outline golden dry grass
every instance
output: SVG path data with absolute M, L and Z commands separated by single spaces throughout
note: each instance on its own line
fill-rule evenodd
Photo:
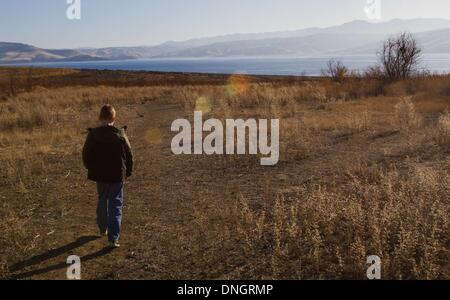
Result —
M 132 142 L 146 141 L 147 145 L 138 145 L 137 164 L 141 177 L 161 175 L 161 187 L 147 187 L 144 181 L 131 192 L 131 198 L 143 200 L 144 190 L 156 199 L 155 206 L 161 205 L 160 218 L 164 220 L 168 210 L 180 217 L 179 223 L 161 223 L 167 232 L 189 232 L 175 241 L 162 234 L 154 247 L 162 247 L 185 262 L 176 264 L 162 254 L 156 260 L 153 272 L 167 268 L 171 275 L 160 271 L 161 278 L 196 279 L 212 278 L 255 279 L 365 278 L 366 255 L 381 256 L 384 279 L 448 279 L 450 150 L 450 77 L 419 78 L 390 84 L 362 78 L 351 78 L 341 83 L 324 80 L 255 80 L 241 76 L 232 76 L 220 84 L 203 82 L 195 85 L 116 86 L 109 84 L 97 86 L 38 86 L 9 95 L 0 102 L 0 185 L 1 221 L 0 230 L 0 275 L 7 277 L 14 273 L 10 266 L 59 243 L 51 230 L 75 218 L 65 187 L 76 187 L 69 191 L 73 197 L 86 201 L 84 172 L 80 166 L 79 155 L 87 127 L 94 126 L 98 107 L 106 102 L 115 105 L 120 113 L 120 123 L 141 129 L 132 131 Z M 189 116 L 196 109 L 204 110 L 208 117 L 227 118 L 280 118 L 281 160 L 277 167 L 267 169 L 255 167 L 255 159 L 250 157 L 199 157 L 188 161 L 162 156 L 160 162 L 144 162 L 144 157 L 149 146 L 156 151 L 169 142 L 164 127 L 147 127 L 164 113 L 153 112 L 149 120 L 145 108 L 147 103 L 168 103 L 179 107 L 179 113 Z M 183 212 L 168 196 L 186 169 L 205 184 L 208 192 L 202 194 L 194 183 L 185 185 Z M 130 240 L 142 252 L 125 274 L 130 278 L 150 278 L 145 271 L 149 255 L 142 239 Z M 144 210 L 130 209 L 128 216 L 136 226 L 152 226 Z M 113 272 L 109 263 L 99 260 L 96 273 Z M 164 168 L 164 161 L 170 159 L 174 172 Z M 150 238 L 154 232 L 146 231 L 141 234 Z M 87 214 L 81 206 L 77 211 Z M 186 211 L 192 211 L 192 216 L 185 215 Z

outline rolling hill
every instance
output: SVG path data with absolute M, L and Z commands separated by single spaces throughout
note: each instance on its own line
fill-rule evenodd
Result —
M 288 57 L 328 55 L 347 55 L 372 54 L 376 52 L 381 42 L 389 36 L 404 31 L 413 32 L 422 48 L 424 53 L 450 53 L 450 20 L 440 19 L 424 19 L 402 20 L 396 19 L 382 23 L 372 23 L 364 21 L 354 21 L 337 26 L 322 28 L 313 28 L 291 31 L 250 34 L 236 34 L 223 36 L 195 39 L 179 42 L 171 41 L 155 46 L 122 47 L 63 49 L 45 49 L 21 43 L 0 42 L 0 64 L 6 64 L 45 62 L 140 59 L 149 58 L 226 57 Z

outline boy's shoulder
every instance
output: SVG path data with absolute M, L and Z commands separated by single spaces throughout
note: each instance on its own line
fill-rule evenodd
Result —
M 127 126 L 124 126 L 120 128 L 113 126 L 99 126 L 97 127 L 93 127 L 87 128 L 87 132 L 89 133 L 94 132 L 109 132 L 125 134 L 128 128 Z
M 118 139 L 122 140 L 127 138 L 126 133 L 126 131 L 127 127 L 118 128 L 113 126 L 98 126 L 100 127 L 91 128 L 87 128 L 88 136 L 89 137 L 95 140 L 103 142 L 111 142 Z
M 126 132 L 128 128 L 127 126 L 124 126 L 119 129 L 119 130 L 122 134 L 126 134 Z

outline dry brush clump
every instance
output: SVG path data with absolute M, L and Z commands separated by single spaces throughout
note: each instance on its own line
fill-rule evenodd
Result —
M 448 216 L 450 205 L 448 197 L 449 191 L 450 175 L 443 170 L 437 171 L 417 163 L 408 163 L 403 171 L 393 167 L 386 170 L 376 170 L 370 177 L 349 175 L 349 183 L 338 189 L 312 184 L 299 186 L 295 195 L 285 196 L 281 194 L 272 202 L 271 209 L 264 211 L 252 210 L 245 199 L 240 199 L 240 204 L 236 210 L 240 223 L 236 231 L 242 239 L 244 249 L 248 254 L 246 270 L 248 278 L 309 279 L 365 279 L 366 259 L 368 255 L 379 255 L 382 260 L 382 275 L 384 279 L 445 279 L 450 275 L 446 266 L 449 223 Z
M 400 101 L 395 107 L 396 119 L 398 128 L 407 132 L 408 132 L 421 126 L 422 120 L 421 116 L 417 113 L 414 104 L 411 99 L 411 97 L 405 97 L 400 99 Z
M 438 144 L 449 149 L 450 149 L 450 113 L 446 112 L 439 117 L 438 122 L 436 128 L 436 134 L 435 138 Z

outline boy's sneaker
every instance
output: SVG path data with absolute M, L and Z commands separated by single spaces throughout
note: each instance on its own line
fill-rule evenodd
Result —
M 109 241 L 108 243 L 109 247 L 114 248 L 119 248 L 120 246 L 120 245 L 119 241 Z

